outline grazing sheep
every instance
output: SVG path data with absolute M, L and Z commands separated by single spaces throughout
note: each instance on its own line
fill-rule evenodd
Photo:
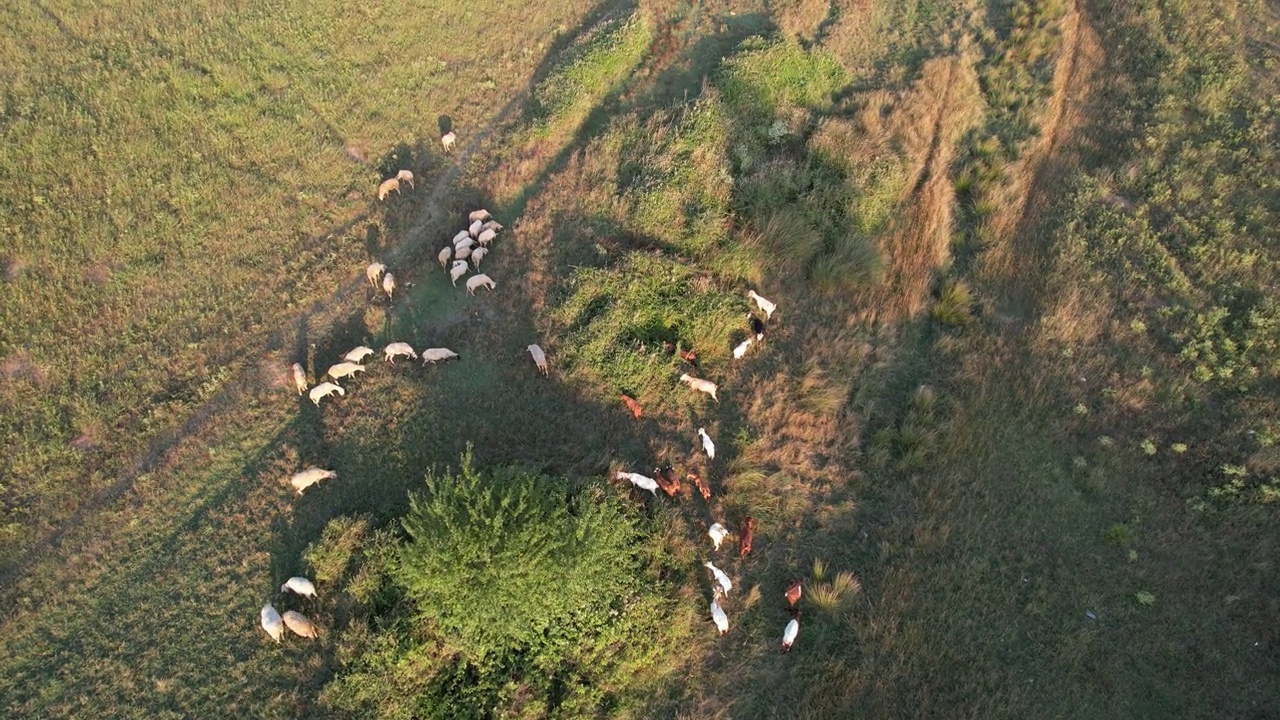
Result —
M 460 260 L 455 260 L 451 268 L 450 273 L 452 284 L 456 287 L 456 281 L 467 273 L 469 269 L 467 262 Z
M 295 490 L 297 495 L 301 495 L 305 489 L 326 479 L 336 479 L 337 476 L 336 472 L 315 467 L 312 467 L 294 474 L 290 479 L 290 484 Z
M 485 287 L 491 291 L 495 289 L 496 283 L 490 277 L 484 274 L 478 274 L 466 280 L 466 287 L 469 295 L 474 295 L 476 289 L 480 287 Z
M 352 362 L 343 362 L 333 365 L 328 369 L 327 374 L 335 380 L 351 376 L 359 372 L 367 370 L 363 365 Z
M 794 607 L 800 599 L 802 595 L 802 580 L 797 580 L 785 591 L 784 595 L 790 607 Z
M 624 404 L 637 420 L 642 417 L 642 408 L 636 400 L 625 394 L 621 394 L 620 396 Z
M 752 333 L 754 334 L 757 341 L 761 341 L 764 339 L 765 331 L 765 324 L 757 317 L 753 314 L 749 313 L 747 315 Z
M 390 272 L 388 272 L 383 276 L 382 283 L 382 287 L 384 291 L 388 296 L 389 300 L 393 298 L 393 292 L 396 286 L 394 275 Z
M 718 595 L 714 595 L 710 606 L 712 618 L 718 629 L 718 633 L 721 637 L 728 632 L 729 626 L 727 615 L 718 603 Z
M 734 348 L 732 356 L 736 359 L 741 359 L 745 355 L 747 350 L 753 341 L 750 337 Z
M 384 349 L 385 360 L 394 364 L 394 357 L 399 356 L 407 356 L 417 360 L 417 354 L 409 344 L 402 342 L 394 342 L 387 345 Z
M 308 638 L 314 638 L 318 637 L 318 628 L 307 617 L 298 612 L 293 610 L 289 610 L 284 613 L 283 620 L 286 627 L 295 634 L 301 637 Z
M 482 258 L 487 254 L 488 249 L 484 247 L 479 247 L 471 250 L 470 255 L 470 259 L 478 271 Z
M 480 209 L 471 212 L 468 217 L 468 222 L 481 221 L 486 221 L 490 219 L 491 215 L 487 209 Z
M 463 240 L 472 238 L 468 230 L 461 231 L 453 237 L 451 242 L 455 246 Z
M 643 490 L 648 490 L 656 496 L 656 492 L 658 488 L 658 484 L 654 479 L 635 473 L 619 471 L 616 475 L 617 479 L 625 479 L 629 481 L 637 487 Z
M 492 229 L 496 231 L 500 231 L 504 229 L 504 226 L 493 220 L 489 220 L 484 223 L 481 227 L 481 232 Z
M 766 315 L 766 320 L 771 320 L 771 315 L 776 309 L 776 304 L 759 295 L 753 290 L 749 290 L 749 296 Z
M 467 260 L 472 256 L 473 252 L 470 246 L 465 246 L 455 251 L 455 256 L 457 260 Z
M 699 474 L 692 472 L 687 473 L 687 478 L 693 481 L 699 492 L 705 500 L 709 500 L 711 496 L 711 492 L 709 487 L 704 481 Z
M 401 182 L 407 182 L 413 190 L 414 186 L 414 176 L 412 172 L 408 170 L 403 169 L 398 171 L 396 179 Z
M 451 259 L 452 253 L 452 247 L 443 247 L 438 254 L 438 260 L 442 267 L 442 268 L 446 268 L 448 263 Z
M 479 243 L 484 246 L 488 246 L 496 237 L 496 232 L 492 229 L 487 229 L 480 232 L 477 237 Z
M 718 522 L 711 525 L 708 530 L 708 534 L 713 542 L 714 549 L 718 550 L 722 542 L 729 534 L 726 528 Z
M 281 616 L 269 601 L 260 611 L 260 622 L 262 627 L 277 643 L 281 642 L 284 626 Z
M 343 360 L 350 362 L 360 363 L 367 357 L 374 354 L 374 350 L 366 346 L 361 345 L 353 349 L 344 355 Z
M 391 178 L 382 182 L 378 188 L 378 199 L 381 201 L 385 200 L 389 194 L 393 189 L 400 195 L 400 184 L 398 178 Z
M 787 624 L 784 631 L 781 648 L 781 653 L 786 653 L 790 651 L 797 638 L 799 629 L 799 623 L 801 615 L 801 611 L 791 608 L 792 618 Z
M 454 247 L 455 251 L 467 248 L 474 248 L 477 242 L 468 236 L 460 241 L 454 243 Z
M 726 574 L 712 563 L 709 561 L 703 564 L 710 570 L 719 586 L 721 592 L 727 596 L 728 592 L 732 589 L 732 583 Z
M 740 559 L 744 558 L 752 552 L 753 534 L 755 522 L 754 517 L 747 517 L 745 523 L 744 527 L 740 535 Z
M 715 455 L 715 446 L 713 442 L 706 432 L 704 428 L 698 428 L 696 433 L 700 436 L 703 448 L 709 459 L 714 459 Z
M 477 237 L 480 232 L 483 225 L 482 221 L 477 220 L 477 221 L 472 222 L 468 229 L 468 234 L 473 238 Z
M 421 351 L 421 357 L 424 365 L 428 362 L 432 363 L 461 357 L 457 353 L 446 348 L 431 348 Z
M 548 366 L 545 353 L 539 345 L 535 344 L 527 345 L 527 350 L 531 355 L 538 369 L 544 376 L 548 376 Z M 481 275 L 475 277 L 487 277 Z M 469 279 L 468 286 L 472 282 Z
M 386 266 L 379 262 L 373 262 L 366 268 L 366 276 L 375 290 L 378 288 L 378 284 L 381 274 L 387 270 Z
M 335 392 L 341 396 L 345 396 L 345 390 L 336 384 L 331 382 L 324 382 L 311 389 L 308 396 L 318 408 L 321 399 L 330 395 Z
M 445 151 L 450 151 L 454 148 L 457 137 L 453 130 L 444 134 L 441 138 L 442 146 Z
M 695 378 L 683 373 L 679 380 L 686 383 L 691 389 L 708 394 L 714 398 L 712 399 L 718 402 L 716 383 L 703 379 Z
M 304 577 L 297 576 L 292 577 L 281 586 L 281 592 L 291 591 L 301 596 L 308 597 L 314 599 L 316 596 L 316 590 L 314 584 L 308 579 Z
M 292 366 L 292 370 L 293 378 L 299 394 L 300 395 L 307 390 L 307 380 L 305 372 L 301 364 L 295 362 Z

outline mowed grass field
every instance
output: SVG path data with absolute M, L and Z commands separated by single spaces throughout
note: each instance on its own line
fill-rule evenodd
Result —
M 289 575 L 311 574 L 352 519 L 392 530 L 427 469 L 456 465 L 469 444 L 479 468 L 513 464 L 591 484 L 620 468 L 644 471 L 666 459 L 708 477 L 714 497 L 655 498 L 614 485 L 646 531 L 638 552 L 661 593 L 659 654 L 590 690 L 605 699 L 587 715 L 630 717 L 1267 717 L 1280 701 L 1276 587 L 1274 306 L 1266 300 L 1275 275 L 1274 109 L 1250 87 L 1276 87 L 1277 14 L 1266 3 L 920 2 L 763 5 L 655 3 L 579 9 L 523 6 L 188 8 L 5 8 L 4 278 L 0 290 L 4 617 L 0 630 L 0 699 L 10 717 L 389 716 L 360 691 L 413 697 L 445 659 L 395 663 L 368 651 L 381 619 L 362 605 L 358 567 L 322 583 L 319 603 L 287 601 L 321 623 L 319 641 L 271 643 L 256 614 Z M 313 382 L 347 348 L 397 340 L 458 350 L 461 360 L 439 365 L 378 359 L 319 408 L 294 393 L 286 368 L 303 361 Z M 469 298 L 434 263 L 435 250 L 482 204 L 508 226 L 484 264 L 498 288 Z M 747 286 L 780 303 L 767 339 L 737 363 L 728 352 L 746 336 Z M 706 616 L 708 556 L 734 577 L 730 635 L 718 639 Z M 759 522 L 752 556 L 708 555 L 707 522 L 738 526 L 749 515 Z M 690 395 L 674 379 L 691 368 L 662 351 L 663 340 L 699 350 L 702 375 L 721 383 L 720 404 Z M 804 621 L 796 651 L 779 655 L 785 586 L 805 578 Z M 393 305 L 366 286 L 361 269 L 384 258 L 402 283 Z M 378 204 L 373 188 L 400 167 L 414 169 L 418 187 Z M 516 677 L 502 717 L 569 716 L 527 700 Z M 312 464 L 340 474 L 297 499 L 285 479 Z M 537 341 L 549 350 L 551 377 L 538 377 L 523 347 Z M 718 441 L 717 460 L 699 459 L 694 431 L 704 425 Z M 449 126 L 460 134 L 457 154 L 445 156 L 436 139 Z M 625 391 L 646 407 L 639 422 L 617 400 Z M 423 705 L 411 716 L 451 716 Z

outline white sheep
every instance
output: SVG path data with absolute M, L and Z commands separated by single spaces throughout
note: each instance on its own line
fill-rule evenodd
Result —
M 387 270 L 386 266 L 384 264 L 375 261 L 368 266 L 366 270 L 366 276 L 369 281 L 375 290 L 378 288 L 378 284 L 381 274 Z
M 384 291 L 388 296 L 389 300 L 393 298 L 393 292 L 396 286 L 394 275 L 390 272 L 387 272 L 382 279 L 382 287 Z
M 342 359 L 348 362 L 360 363 L 367 357 L 374 354 L 374 350 L 366 346 L 361 345 L 353 349 L 344 355 Z
M 545 353 L 539 345 L 535 344 L 530 344 L 527 349 L 536 365 L 538 369 L 544 376 L 548 376 L 548 366 Z
M 478 274 L 466 280 L 466 287 L 469 295 L 474 295 L 474 291 L 480 287 L 485 287 L 492 291 L 496 287 L 496 283 L 486 274 Z
M 441 138 L 442 146 L 445 151 L 450 151 L 454 148 L 457 137 L 453 130 L 444 134 Z
M 308 383 L 305 371 L 300 363 L 294 363 L 292 366 L 292 372 L 294 381 L 300 395 L 307 390 Z
M 468 230 L 468 234 L 473 238 L 477 236 L 480 232 L 483 225 L 483 221 L 476 220 L 470 224 Z
M 721 524 L 717 522 L 711 525 L 708 530 L 708 534 L 713 543 L 714 549 L 718 550 L 721 544 L 728 534 L 727 529 Z
M 463 230 L 458 233 L 452 238 L 452 244 L 456 246 L 459 242 L 465 239 L 470 239 L 471 236 L 468 230 Z
M 314 584 L 308 579 L 304 577 L 296 576 L 291 578 L 282 585 L 280 591 L 282 592 L 291 591 L 301 596 L 308 597 L 314 599 L 316 596 L 316 590 Z
M 290 609 L 283 614 L 283 621 L 286 627 L 298 636 L 306 638 L 314 638 L 318 637 L 318 628 L 307 617 L 298 612 Z
M 705 431 L 705 429 L 700 427 L 696 430 L 701 439 L 703 448 L 709 459 L 714 459 L 715 455 L 715 445 Z
M 448 263 L 451 259 L 453 251 L 451 247 L 443 247 L 438 254 L 438 260 L 442 267 L 442 268 L 446 268 Z
M 313 403 L 318 407 L 322 398 L 326 397 L 335 392 L 341 396 L 345 396 L 345 390 L 336 384 L 331 382 L 323 382 L 309 391 L 309 396 Z
M 487 209 L 480 209 L 471 212 L 468 217 L 468 222 L 473 222 L 478 220 L 483 222 L 488 220 L 492 216 Z
M 766 315 L 766 320 L 770 320 L 772 314 L 776 309 L 776 304 L 759 295 L 753 290 L 749 290 L 749 296 Z
M 414 186 L 414 176 L 412 172 L 408 170 L 403 169 L 398 171 L 396 179 L 401 182 L 407 182 L 413 190 Z
M 710 606 L 712 618 L 718 629 L 718 634 L 722 636 L 728 632 L 729 626 L 727 615 L 718 603 L 718 594 L 714 595 Z
M 456 287 L 456 281 L 467 273 L 469 269 L 466 260 L 455 260 L 451 268 L 450 273 L 452 284 Z
M 384 349 L 385 360 L 394 364 L 394 357 L 399 356 L 407 356 L 417 360 L 417 354 L 409 344 L 402 342 L 394 342 L 387 345 Z
M 446 348 L 430 348 L 422 351 L 421 356 L 424 365 L 428 362 L 433 363 L 460 357 L 456 352 Z
M 469 236 L 454 243 L 454 249 L 459 250 L 465 248 L 472 248 L 476 246 L 476 241 Z
M 620 471 L 616 474 L 617 479 L 625 479 L 629 481 L 637 487 L 643 490 L 648 490 L 656 496 L 656 492 L 658 485 L 654 479 L 635 473 Z
M 343 362 L 333 365 L 328 369 L 327 374 L 335 380 L 351 376 L 359 372 L 367 370 L 363 365 L 353 362 Z
M 455 254 L 456 260 L 460 260 L 464 261 L 470 258 L 473 252 L 470 246 L 468 245 L 457 250 Z
M 280 615 L 273 605 L 269 602 L 260 610 L 260 622 L 262 627 L 277 643 L 281 642 L 284 626 L 283 621 Z
M 481 232 L 492 229 L 498 231 L 504 229 L 504 226 L 493 220 L 489 220 L 484 223 L 481 227 Z
M 400 184 L 398 178 L 391 178 L 382 182 L 378 188 L 378 197 L 380 201 L 385 200 L 391 191 L 395 190 L 399 195 L 400 191 Z
M 478 247 L 470 251 L 470 259 L 478 271 L 482 258 L 487 254 L 488 249 L 484 247 Z
M 477 239 L 480 244 L 487 247 L 496 237 L 496 232 L 492 229 L 488 229 L 480 232 Z
M 716 581 L 719 585 L 720 591 L 726 595 L 732 588 L 732 583 L 726 574 L 712 563 L 710 561 L 703 563 L 712 573 Z
M 733 349 L 733 357 L 736 359 L 741 359 L 746 353 L 753 340 L 748 338 Z
M 718 403 L 717 390 L 717 385 L 710 381 L 703 379 L 695 378 L 687 374 L 682 374 L 680 381 L 686 383 L 691 389 L 709 394 Z
M 326 479 L 336 479 L 337 473 L 333 471 L 315 467 L 312 467 L 294 474 L 290 480 L 290 484 L 294 488 L 297 495 L 301 495 L 305 489 Z

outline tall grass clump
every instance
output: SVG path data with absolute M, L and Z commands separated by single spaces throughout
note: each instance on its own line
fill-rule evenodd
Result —
M 835 94 L 849 82 L 850 76 L 834 55 L 817 48 L 806 50 L 793 40 L 782 40 L 770 42 L 757 38 L 744 43 L 743 50 L 723 63 L 717 83 L 726 102 L 735 114 L 751 123 L 750 127 L 764 138 L 768 137 L 774 121 L 780 115 L 795 109 L 826 113 L 832 106 Z

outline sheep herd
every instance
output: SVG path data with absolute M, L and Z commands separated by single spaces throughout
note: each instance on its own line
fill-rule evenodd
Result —
M 478 269 L 503 227 L 484 208 L 468 214 L 466 229 L 459 231 L 436 255 L 439 265 L 446 270 L 453 286 L 474 269 L 475 273 L 463 283 L 469 296 L 482 287 L 494 291 L 496 282 Z M 292 364 L 292 375 L 299 395 L 305 393 L 318 408 L 322 399 L 334 394 L 344 397 L 346 390 L 336 383 L 368 370 L 364 363 L 376 350 L 360 345 L 342 356 L 341 361 L 329 367 L 324 376 L 329 378 L 309 388 L 306 373 L 301 363 Z M 279 643 L 285 628 L 302 638 L 317 638 L 317 626 L 301 613 L 291 609 L 281 615 L 269 601 L 260 612 L 261 627 Z M 680 481 L 671 465 L 656 469 L 654 478 L 635 472 L 617 471 L 616 477 L 656 496 L 659 488 L 673 498 L 680 490 Z M 709 612 L 721 636 L 728 632 L 729 620 L 725 604 L 733 584 L 727 574 L 710 561 L 704 563 L 714 580 Z M 382 350 L 385 362 L 393 365 L 396 358 L 420 359 L 425 364 L 460 358 L 457 353 L 447 348 L 429 348 L 417 351 L 406 342 L 389 342 Z M 785 593 L 792 617 L 783 631 L 782 652 L 788 652 L 798 636 L 800 612 L 795 607 L 802 594 L 801 582 L 795 582 Z M 392 301 L 397 278 L 383 263 L 374 261 L 366 269 L 366 277 L 376 293 L 379 289 Z M 312 466 L 294 474 L 288 481 L 297 495 L 323 480 L 336 479 L 336 472 Z M 753 313 L 748 313 L 751 335 L 732 350 L 734 359 L 743 359 L 751 345 L 764 339 L 766 323 Z M 414 173 L 401 169 L 395 176 L 380 183 L 376 192 L 381 201 L 393 191 L 399 194 L 403 183 L 413 189 Z M 317 594 L 312 581 L 296 576 L 283 585 L 280 592 L 314 600 Z M 708 395 L 718 404 L 718 386 L 712 381 L 684 374 L 678 379 L 692 390 Z M 751 551 L 754 518 L 747 517 L 738 535 L 739 557 L 744 559 Z M 538 371 L 545 376 L 549 373 L 547 354 L 538 344 L 526 347 Z M 716 552 L 731 532 L 720 522 L 714 522 L 707 531 Z M 751 290 L 747 294 L 769 321 L 777 305 Z M 715 459 L 715 443 L 702 426 L 696 432 L 707 459 Z M 710 488 L 698 473 L 690 471 L 687 475 L 705 500 L 710 500 Z M 642 408 L 635 399 L 623 394 L 622 401 L 637 419 L 642 416 Z M 451 132 L 441 138 L 445 150 L 451 150 L 457 137 Z M 697 355 L 691 350 L 681 352 L 681 357 L 697 368 Z

